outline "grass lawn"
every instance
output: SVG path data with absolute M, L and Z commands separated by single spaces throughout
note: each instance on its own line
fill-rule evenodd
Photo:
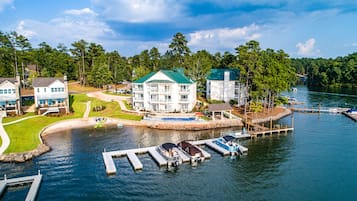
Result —
M 60 117 L 54 117 L 40 116 L 36 118 L 25 120 L 15 124 L 4 126 L 4 128 L 9 136 L 10 140 L 10 144 L 8 148 L 4 153 L 15 153 L 27 151 L 32 150 L 36 148 L 40 142 L 39 137 L 39 132 L 45 127 L 55 122 L 62 120 L 69 119 L 78 118 L 82 117 L 86 107 L 85 103 L 87 102 L 88 98 L 85 94 L 75 94 L 70 97 L 71 106 L 75 112 L 69 115 L 65 115 Z M 5 117 L 6 122 L 9 122 L 18 119 L 14 117 L 10 117 L 8 121 Z
M 108 102 L 103 101 L 96 99 L 92 99 L 91 107 L 100 106 L 104 106 L 105 108 L 104 110 L 97 112 L 91 111 L 89 115 L 91 117 L 95 117 L 93 116 L 100 117 L 107 117 L 118 118 L 123 119 L 140 121 L 142 118 L 142 116 L 131 114 L 123 113 L 121 110 L 120 106 L 116 101 Z
M 132 95 L 133 94 L 128 94 L 116 93 L 108 91 L 109 92 L 106 91 L 102 93 L 104 93 L 105 94 L 119 96 L 131 97 Z
M 86 86 L 87 87 L 82 86 L 78 83 L 71 83 L 71 81 L 68 85 L 68 88 L 70 92 L 85 93 L 97 91 L 103 90 L 100 88 L 98 88 Z
M 3 121 L 1 122 L 6 123 L 11 122 L 16 120 L 31 116 L 32 116 L 36 115 L 32 112 L 31 113 L 27 113 L 23 115 L 18 116 L 10 117 L 3 118 Z
M 8 148 L 4 153 L 16 153 L 28 151 L 35 149 L 40 143 L 39 136 L 40 131 L 45 127 L 53 123 L 63 120 L 83 117 L 83 115 L 86 109 L 86 102 L 91 100 L 91 108 L 101 105 L 106 107 L 103 111 L 95 112 L 91 111 L 89 116 L 108 117 L 118 118 L 138 121 L 142 119 L 142 117 L 137 115 L 123 113 L 120 108 L 119 104 L 116 102 L 106 102 L 93 98 L 91 98 L 84 94 L 74 94 L 70 96 L 70 103 L 71 107 L 74 112 L 69 115 L 65 115 L 60 117 L 54 117 L 40 116 L 36 118 L 28 119 L 15 124 L 4 126 L 4 128 L 9 136 L 10 140 L 10 144 Z M 30 113 L 19 117 L 13 117 L 3 118 L 4 122 L 10 122 L 26 116 L 35 115 Z

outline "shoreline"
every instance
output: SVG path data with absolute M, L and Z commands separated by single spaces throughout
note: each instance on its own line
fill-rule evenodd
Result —
M 0 162 L 11 162 L 20 163 L 25 162 L 41 155 L 50 151 L 51 151 L 51 147 L 50 147 L 43 141 L 42 137 L 53 133 L 70 130 L 77 129 L 95 127 L 97 123 L 95 116 L 90 118 L 84 118 L 65 120 L 53 123 L 47 126 L 40 131 L 39 135 L 40 143 L 36 149 L 26 152 L 16 153 L 2 154 L 0 157 Z M 105 117 L 105 122 L 102 126 L 113 126 L 118 127 L 123 125 L 128 126 L 140 126 L 154 129 L 175 130 L 206 130 L 218 128 L 225 128 L 230 127 L 243 126 L 242 120 L 220 120 L 201 122 L 174 122 L 152 121 L 147 121 L 143 120 L 139 121 L 126 120 L 113 118 L 109 118 Z M 273 120 L 277 120 L 289 115 L 293 112 L 289 109 L 285 109 L 284 112 L 278 114 L 272 117 Z M 252 120 L 256 123 L 260 123 L 270 121 L 270 117 L 266 118 Z

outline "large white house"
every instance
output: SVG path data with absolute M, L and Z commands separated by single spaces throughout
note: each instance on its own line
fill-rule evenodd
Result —
M 34 97 L 35 105 L 39 114 L 54 112 L 63 113 L 69 113 L 69 105 L 68 86 L 67 79 L 65 75 L 64 78 L 55 78 L 43 77 L 35 78 L 32 83 L 34 90 Z
M 15 78 L 0 78 L 0 116 L 15 115 L 21 114 L 21 102 L 20 93 L 20 77 L 18 76 Z
M 243 84 L 239 83 L 239 69 L 231 69 L 223 68 L 221 69 L 211 69 L 211 71 L 207 78 L 206 85 L 206 98 L 212 100 L 218 100 L 223 101 L 227 103 L 231 100 L 234 100 L 238 102 L 238 105 L 242 105 L 246 103 L 247 94 L 247 90 Z
M 141 78 L 133 82 L 132 86 L 133 108 L 137 110 L 142 110 L 154 112 L 190 112 L 196 104 L 196 83 L 191 80 L 184 75 L 182 71 L 178 69 L 179 70 L 161 70 L 157 72 L 153 72 L 148 74 Z

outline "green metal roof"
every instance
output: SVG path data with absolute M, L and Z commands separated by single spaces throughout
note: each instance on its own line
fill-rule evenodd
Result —
M 135 81 L 133 82 L 136 83 L 143 83 L 154 75 L 156 72 L 152 72 L 142 77 Z
M 181 70 L 160 70 L 159 73 L 160 71 L 163 73 L 175 82 L 181 84 L 190 84 L 194 83 L 192 80 L 185 76 Z M 133 82 L 136 83 L 143 83 L 149 79 L 155 74 L 158 72 L 151 72 L 143 77 Z M 163 80 L 158 81 L 162 83 Z M 154 81 L 149 81 L 152 82 Z
M 172 81 L 168 80 L 151 80 L 146 83 L 174 83 Z
M 161 70 L 161 72 L 162 72 L 177 83 L 182 84 L 192 84 L 193 82 L 192 80 L 185 76 L 181 70 L 175 70 L 177 71 L 169 70 Z
M 230 79 L 231 81 L 236 80 L 239 78 L 239 70 L 237 69 L 219 68 L 221 69 L 211 69 L 210 73 L 207 78 L 207 80 L 224 80 L 224 72 L 229 71 L 230 73 Z

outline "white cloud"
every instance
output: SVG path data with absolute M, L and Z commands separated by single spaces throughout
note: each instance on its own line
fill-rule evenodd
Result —
M 81 9 L 78 9 L 80 10 L 76 9 L 67 10 L 63 13 L 70 15 L 78 15 L 76 16 L 85 15 L 89 15 L 96 16 L 97 14 L 89 8 L 85 8 Z
M 116 21 L 130 22 L 134 23 L 153 22 L 167 22 L 181 15 L 183 9 L 181 5 L 177 2 L 179 1 L 171 0 L 117 0 L 92 0 L 95 6 L 102 10 L 101 14 L 105 16 L 108 19 Z
M 189 34 L 190 39 L 187 44 L 195 49 L 208 49 L 214 51 L 225 49 L 231 49 L 235 48 L 239 44 L 251 40 L 257 40 L 262 35 L 259 33 L 260 27 L 254 24 L 250 24 L 252 25 L 236 28 L 225 28 L 206 30 L 199 31 Z
M 300 56 L 315 56 L 319 55 L 320 51 L 320 50 L 315 48 L 315 44 L 316 40 L 314 38 L 310 38 L 304 43 L 300 42 L 296 44 L 296 46 L 298 49 L 297 55 L 298 54 Z
M 102 21 L 97 18 L 97 14 L 89 8 L 78 10 L 68 10 L 64 12 L 64 15 L 58 18 L 54 18 L 47 22 L 43 22 L 32 20 L 22 20 L 17 26 L 16 31 L 21 34 L 28 38 L 37 45 L 39 43 L 44 41 L 52 45 L 56 45 L 62 43 L 69 45 L 77 40 L 83 39 L 89 42 L 96 42 L 103 38 L 110 37 L 115 35 L 114 33 L 106 23 Z
M 0 12 L 2 12 L 6 6 L 8 6 L 12 4 L 13 0 L 0 0 Z

